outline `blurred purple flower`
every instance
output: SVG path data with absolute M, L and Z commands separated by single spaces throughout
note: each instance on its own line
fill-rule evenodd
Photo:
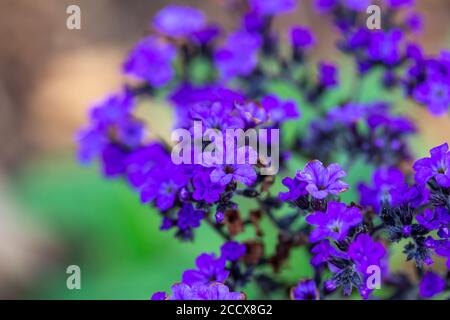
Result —
M 176 56 L 176 48 L 167 42 L 154 36 L 149 36 L 140 41 L 133 49 L 126 60 L 123 65 L 123 70 L 125 74 L 135 77 L 138 79 L 148 81 L 153 87 L 162 87 L 172 80 L 175 74 L 172 64 Z
M 205 16 L 200 10 L 186 6 L 172 5 L 168 5 L 157 13 L 153 21 L 153 25 L 157 31 L 165 35 L 177 38 L 186 36 L 201 29 L 205 23 Z

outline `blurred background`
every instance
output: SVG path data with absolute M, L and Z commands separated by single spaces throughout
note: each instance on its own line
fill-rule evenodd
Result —
M 53 299 L 148 299 L 153 292 L 166 289 L 181 278 L 182 271 L 193 266 L 195 257 L 203 251 L 218 252 L 221 240 L 206 228 L 200 228 L 195 244 L 178 242 L 171 234 L 158 231 L 160 218 L 150 209 L 139 204 L 138 197 L 121 181 L 106 181 L 95 166 L 82 168 L 75 160 L 75 133 L 85 123 L 88 105 L 119 87 L 123 80 L 120 70 L 121 62 L 133 44 L 150 30 L 149 22 L 154 13 L 168 3 L 181 3 L 203 8 L 210 20 L 232 28 L 236 17 L 227 16 L 221 7 L 226 0 L 196 0 L 186 1 L 136 0 L 131 1 L 113 0 L 0 0 L 0 298 Z M 422 44 L 427 54 L 435 54 L 450 45 L 450 0 L 417 0 L 419 12 L 424 15 L 425 30 L 413 37 Z M 318 45 L 313 52 L 314 59 L 330 58 L 334 61 L 346 60 L 333 49 L 336 34 L 326 18 L 316 16 L 312 11 L 311 1 L 303 0 L 296 13 L 277 20 L 276 27 L 282 30 L 294 23 L 312 26 L 317 36 Z M 429 148 L 450 139 L 450 117 L 435 118 L 423 109 L 411 105 L 410 115 L 417 121 L 421 133 L 413 142 L 416 156 L 424 156 Z M 291 258 L 286 276 L 293 281 L 311 273 L 300 251 Z M 72 4 L 80 5 L 82 14 L 82 30 L 66 29 L 66 7 Z M 66 268 L 73 264 L 81 267 L 82 290 L 68 290 L 66 286 Z M 161 130 L 170 127 L 170 113 L 162 106 L 155 106 L 164 121 L 157 119 Z

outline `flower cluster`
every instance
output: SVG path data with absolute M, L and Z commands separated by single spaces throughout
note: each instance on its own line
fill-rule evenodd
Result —
M 373 298 L 380 286 L 392 288 L 383 296 L 394 299 L 430 298 L 450 290 L 450 273 L 443 274 L 443 263 L 450 270 L 450 151 L 447 143 L 431 148 L 430 156 L 415 160 L 408 141 L 419 129 L 391 99 L 366 99 L 364 82 L 375 79 L 381 96 L 388 97 L 396 90 L 418 106 L 425 105 L 433 116 L 446 114 L 450 103 L 450 53 L 443 50 L 438 57 L 428 57 L 419 45 L 408 41 L 408 34 L 421 29 L 421 16 L 411 9 L 407 15 L 398 14 L 402 9 L 414 7 L 414 0 L 383 0 L 383 30 L 368 30 L 365 21 L 369 0 L 315 0 L 315 8 L 319 14 L 331 18 L 339 33 L 337 48 L 355 63 L 351 93 L 332 98 L 348 75 L 333 61 L 310 62 L 311 50 L 319 41 L 315 33 L 303 24 L 292 26 L 282 35 L 272 25 L 278 17 L 294 13 L 299 6 L 297 0 L 242 0 L 220 2 L 240 19 L 229 33 L 209 20 L 199 9 L 171 4 L 159 11 L 151 22 L 152 31 L 131 49 L 122 66 L 128 84 L 91 108 L 88 126 L 78 134 L 78 158 L 83 164 L 98 159 L 106 177 L 124 179 L 144 204 L 150 204 L 161 217 L 160 230 L 172 232 L 179 240 L 195 240 L 196 229 L 208 226 L 225 240 L 219 255 L 204 253 L 196 258 L 196 268 L 186 270 L 178 283 L 172 284 L 171 293 L 157 292 L 151 298 L 155 300 L 236 300 L 247 298 L 241 291 L 251 282 L 264 298 L 283 297 L 297 300 L 338 298 L 358 295 L 365 299 Z M 279 152 L 280 173 L 273 175 L 262 174 L 268 161 L 245 143 L 237 148 L 245 157 L 244 162 L 233 162 L 236 153 L 226 153 L 224 163 L 200 161 L 198 151 L 181 155 L 187 162 L 177 163 L 171 158 L 175 149 L 167 137 L 156 138 L 139 108 L 141 100 L 165 99 L 174 116 L 173 128 L 208 137 L 213 146 L 239 145 L 237 136 L 226 142 L 215 138 L 232 130 L 281 130 L 281 143 L 268 136 L 263 147 L 275 147 Z M 314 278 L 292 280 L 280 275 L 299 247 L 307 250 Z M 405 261 L 412 260 L 417 272 L 415 276 L 389 268 L 393 245 L 402 247 Z M 207 160 L 218 156 L 203 141 L 193 141 Z M 351 173 L 356 161 L 365 164 L 365 173 Z M 276 231 L 275 240 L 268 237 L 263 219 Z

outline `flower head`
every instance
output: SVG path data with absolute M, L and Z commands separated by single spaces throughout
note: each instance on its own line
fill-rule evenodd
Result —
M 350 245 L 348 251 L 350 258 L 354 261 L 357 268 L 359 272 L 366 276 L 370 275 L 369 266 L 377 266 L 381 268 L 381 259 L 386 255 L 386 250 L 382 244 L 378 242 L 373 241 L 370 235 L 366 234 L 359 234 L 354 241 Z
M 226 259 L 222 258 L 216 258 L 214 254 L 209 254 L 203 253 L 196 259 L 196 263 L 197 269 L 186 270 L 183 274 L 182 279 L 183 283 L 190 285 L 194 284 L 199 283 L 205 284 L 213 282 L 219 282 L 223 283 L 227 278 L 229 274 L 229 271 L 225 269 L 226 263 Z
M 194 209 L 194 207 L 189 203 L 185 203 L 178 213 L 178 217 L 177 226 L 178 226 L 180 230 L 184 231 L 190 229 L 198 228 L 204 216 L 204 212 L 201 210 Z
M 221 248 L 221 257 L 222 257 L 229 261 L 236 261 L 243 256 L 246 252 L 246 246 L 235 241 L 227 241 Z
M 296 26 L 291 29 L 291 43 L 294 48 L 307 48 L 313 46 L 315 42 L 315 39 L 313 34 L 309 28 Z
M 445 143 L 441 145 L 433 148 L 430 151 L 431 157 L 427 157 L 419 159 L 414 163 L 413 168 L 415 171 L 415 179 L 418 184 L 423 185 L 427 183 L 429 179 L 434 178 L 437 184 L 441 186 L 446 188 L 450 187 L 450 154 L 448 145 L 449 144 Z
M 391 191 L 393 189 L 399 188 L 403 186 L 405 182 L 404 176 L 400 170 L 394 167 L 388 168 L 381 168 L 376 170 L 373 175 L 373 179 L 372 187 L 364 183 L 359 184 L 358 188 L 360 195 L 360 204 L 364 206 L 372 206 L 375 212 L 379 213 L 383 202 L 391 203 L 392 198 Z
M 225 285 L 221 283 L 216 283 L 204 284 L 198 283 L 193 285 L 189 285 L 185 283 L 179 283 L 172 286 L 172 294 L 169 298 L 169 300 L 245 300 L 245 295 L 240 292 L 230 292 L 229 288 Z
M 422 280 L 419 285 L 419 290 L 420 296 L 426 298 L 430 298 L 440 293 L 444 290 L 445 286 L 445 281 L 438 275 L 432 272 L 428 272 L 423 276 Z
M 298 0 L 250 0 L 250 5 L 252 9 L 259 13 L 263 15 L 275 15 L 287 13 L 292 12 L 295 8 Z
M 258 51 L 262 44 L 261 37 L 257 34 L 249 33 L 245 31 L 238 31 L 229 35 L 229 36 L 224 47 L 220 49 L 215 53 L 214 60 L 222 79 L 229 80 L 237 76 L 245 76 L 250 74 L 256 66 L 258 62 L 257 55 Z
M 318 226 L 310 233 L 310 242 L 316 242 L 327 238 L 331 238 L 337 241 L 345 239 L 350 228 L 362 223 L 362 216 L 360 210 L 356 207 L 348 207 L 343 203 L 330 201 L 327 208 L 326 213 L 318 211 L 307 216 L 306 221 L 310 224 Z
M 349 186 L 339 179 L 346 176 L 346 174 L 338 164 L 331 164 L 326 168 L 318 159 L 310 162 L 305 166 L 304 170 L 297 173 L 297 179 L 307 183 L 306 189 L 314 198 L 321 199 L 327 198 L 328 194 L 336 195 L 347 190 Z
M 450 89 L 449 80 L 442 76 L 438 75 L 433 75 L 420 84 L 414 89 L 413 96 L 418 102 L 423 104 L 427 106 L 429 110 L 433 115 L 440 116 L 447 113 L 449 109 L 450 103 Z
M 292 288 L 290 293 L 291 297 L 291 299 L 296 300 L 318 300 L 319 298 L 319 293 L 316 285 L 314 281 L 309 279 L 307 279 L 299 282 L 296 286 Z
M 172 66 L 172 64 L 176 56 L 176 50 L 172 45 L 165 41 L 154 36 L 149 36 L 140 41 L 131 52 L 123 65 L 123 70 L 125 74 L 135 77 L 138 79 L 148 81 L 153 87 L 160 87 L 166 85 L 174 76 L 175 72 Z
M 153 25 L 157 31 L 165 35 L 177 38 L 186 36 L 196 31 L 198 31 L 205 25 L 205 16 L 200 10 L 187 6 L 169 5 L 158 12 L 153 21 Z
M 219 200 L 221 194 L 225 191 L 225 186 L 218 183 L 213 183 L 210 178 L 210 172 L 200 172 L 195 175 L 193 179 L 193 183 L 194 189 L 193 198 L 198 201 L 203 200 L 207 203 L 213 203 Z
M 280 192 L 279 196 L 280 200 L 285 201 L 294 201 L 301 197 L 308 194 L 306 187 L 308 184 L 307 182 L 299 180 L 297 177 L 292 178 L 288 177 L 285 177 L 282 181 L 283 185 L 289 189 L 289 191 L 287 192 Z

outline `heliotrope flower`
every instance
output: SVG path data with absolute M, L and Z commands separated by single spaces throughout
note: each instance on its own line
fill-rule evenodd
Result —
M 423 277 L 419 285 L 419 292 L 421 297 L 426 298 L 430 298 L 440 293 L 444 290 L 445 286 L 445 282 L 440 276 L 435 273 L 431 272 L 427 272 Z
M 249 3 L 251 8 L 255 11 L 263 15 L 276 15 L 281 14 L 288 13 L 294 10 L 297 4 L 297 0 L 250 0 Z
M 327 87 L 333 87 L 337 85 L 338 83 L 338 70 L 336 66 L 330 63 L 322 62 L 319 65 L 319 82 L 322 86 Z
M 248 147 L 241 147 L 236 151 L 226 152 L 225 156 L 225 160 L 223 164 L 219 163 L 215 164 L 213 160 L 206 160 L 213 163 L 205 165 L 210 165 L 214 168 L 210 174 L 211 181 L 214 183 L 218 183 L 223 186 L 227 185 L 231 182 L 239 182 L 248 186 L 252 185 L 256 181 L 257 175 L 252 164 L 256 164 L 257 156 L 256 151 Z M 208 159 L 207 153 L 206 156 Z
M 239 182 L 249 186 L 253 184 L 256 180 L 257 176 L 255 171 L 252 165 L 248 164 L 225 164 L 221 165 L 217 165 L 215 169 L 211 172 L 210 177 L 212 182 L 217 183 L 223 186 L 227 185 L 231 182 Z
M 426 105 L 431 113 L 437 116 L 440 116 L 447 113 L 449 109 L 450 103 L 450 88 L 449 79 L 439 75 L 433 75 L 420 84 L 416 87 L 413 93 L 414 98 L 420 103 Z
M 300 281 L 296 286 L 291 289 L 290 294 L 292 300 L 318 300 L 319 298 L 319 293 L 316 284 L 313 280 L 307 279 Z
M 290 32 L 291 40 L 291 45 L 295 48 L 307 48 L 313 46 L 315 43 L 315 38 L 313 34 L 309 28 L 297 26 L 293 26 L 295 27 L 292 27 Z
M 314 198 L 321 199 L 327 198 L 328 194 L 336 195 L 347 190 L 349 186 L 340 179 L 346 176 L 345 171 L 336 163 L 330 165 L 326 168 L 319 160 L 315 160 L 308 163 L 303 170 L 298 172 L 296 178 L 307 183 L 306 189 Z
M 262 43 L 261 38 L 259 34 L 251 33 L 244 31 L 238 31 L 229 35 L 224 47 L 215 52 L 214 58 L 215 64 L 218 69 L 223 80 L 229 80 L 237 76 L 247 76 L 254 70 L 258 62 L 257 55 Z
M 151 172 L 157 164 L 165 162 L 170 160 L 169 156 L 165 150 L 162 144 L 155 142 L 141 148 L 135 150 L 128 155 L 125 164 L 127 168 L 127 177 L 133 187 L 139 188 L 143 185 Z
M 444 208 L 438 207 L 433 210 L 429 208 L 425 209 L 422 213 L 417 215 L 416 219 L 419 224 L 430 230 L 438 230 L 442 226 L 448 226 L 450 223 L 450 213 Z
M 125 134 L 129 125 L 134 123 L 135 119 L 132 116 L 132 112 L 136 104 L 134 98 L 127 89 L 118 93 L 113 94 L 96 103 L 91 107 L 90 114 L 90 124 L 88 128 L 81 130 L 78 136 L 79 149 L 78 150 L 78 158 L 81 163 L 90 163 L 96 157 L 100 155 L 113 138 L 116 142 L 132 148 L 140 144 L 143 137 L 143 133 L 144 127 L 139 122 L 134 133 Z
M 189 285 L 192 285 L 197 283 L 206 284 L 213 282 L 218 282 L 223 283 L 227 278 L 229 274 L 229 271 L 225 269 L 226 265 L 226 259 L 222 257 L 216 258 L 214 254 L 208 254 L 204 253 L 197 257 L 196 262 L 197 269 L 186 270 L 183 274 L 182 278 L 182 282 Z
M 285 177 L 282 181 L 283 185 L 289 189 L 289 191 L 287 192 L 280 192 L 279 196 L 280 200 L 285 201 L 294 201 L 301 197 L 308 194 L 306 187 L 308 184 L 307 182 L 299 180 L 297 177 L 292 178 L 288 177 Z
M 403 186 L 405 182 L 404 174 L 398 169 L 394 167 L 387 168 L 381 168 L 376 170 L 373 175 L 372 182 L 372 187 L 364 183 L 360 183 L 358 186 L 358 190 L 360 194 L 360 204 L 364 206 L 371 206 L 378 213 L 380 212 L 381 204 L 384 202 L 391 203 L 392 198 L 391 191 L 393 189 L 399 188 Z
M 381 269 L 381 259 L 386 255 L 386 250 L 382 244 L 378 242 L 372 240 L 371 236 L 367 234 L 359 234 L 356 238 L 350 245 L 348 251 L 349 256 L 355 263 L 357 269 L 364 275 L 371 275 L 367 268 L 370 266 L 379 266 Z
M 312 267 L 318 267 L 324 263 L 329 262 L 330 259 L 335 257 L 348 259 L 348 255 L 346 253 L 339 250 L 332 245 L 327 238 L 314 246 L 311 250 L 313 256 L 311 260 Z
M 296 104 L 293 100 L 289 100 L 283 101 L 274 95 L 266 95 L 261 100 L 261 104 L 265 110 L 270 120 L 275 123 L 280 123 L 291 119 L 295 119 L 299 118 L 300 114 Z
M 310 224 L 317 226 L 310 234 L 310 242 L 316 242 L 328 238 L 338 241 L 345 239 L 350 228 L 362 223 L 362 216 L 360 210 L 356 207 L 348 207 L 343 203 L 331 201 L 328 204 L 326 212 L 318 211 L 307 216 L 306 221 Z
M 200 227 L 201 221 L 204 217 L 204 212 L 201 210 L 194 209 L 194 207 L 189 203 L 185 203 L 181 209 L 179 210 L 178 215 L 177 225 L 181 231 L 183 231 Z
M 199 172 L 194 176 L 193 180 L 194 192 L 192 196 L 197 201 L 203 200 L 207 203 L 213 203 L 219 200 L 221 194 L 225 191 L 225 186 L 218 183 L 213 183 L 210 178 L 210 172 Z
M 216 283 L 204 284 L 198 283 L 193 285 L 189 285 L 184 283 L 179 283 L 172 286 L 172 294 L 166 299 L 171 300 L 245 300 L 245 295 L 240 292 L 230 292 L 230 289 L 225 285 L 221 283 Z M 155 298 L 162 298 L 162 293 L 158 292 Z
M 117 145 L 113 144 L 107 144 L 102 150 L 101 158 L 102 162 L 102 166 L 103 174 L 108 177 L 112 177 L 120 175 L 124 173 L 126 169 L 125 161 L 127 157 L 127 153 L 124 149 Z
M 141 201 L 144 203 L 155 201 L 155 205 L 162 210 L 166 210 L 172 207 L 177 197 L 177 195 L 181 188 L 188 184 L 188 178 L 185 174 L 182 167 L 174 165 L 170 162 L 167 162 L 164 166 L 155 168 L 148 176 L 146 181 L 143 185 L 141 191 Z
M 227 242 L 221 246 L 221 257 L 224 258 L 229 261 L 236 261 L 243 256 L 246 252 L 246 246 L 235 241 L 229 241 Z
M 449 144 L 445 143 L 431 149 L 430 152 L 431 157 L 425 157 L 418 160 L 414 163 L 413 168 L 415 171 L 415 179 L 418 184 L 423 185 L 427 183 L 429 179 L 434 178 L 437 184 L 441 186 L 446 188 L 450 187 L 450 154 L 448 145 Z
M 399 46 L 402 39 L 403 35 L 402 31 L 398 29 L 394 29 L 387 32 L 383 31 L 379 31 L 375 32 L 371 35 L 370 45 L 368 49 L 368 57 L 372 60 L 376 61 L 380 61 L 387 65 L 393 65 L 397 63 L 400 59 L 400 50 Z
M 450 239 L 445 239 L 443 240 L 439 240 L 434 244 L 434 248 L 437 255 L 447 258 L 447 262 L 446 263 L 447 269 L 450 269 Z
M 157 31 L 165 35 L 177 38 L 186 36 L 196 31 L 198 31 L 205 25 L 205 16 L 200 10 L 187 6 L 169 5 L 158 12 L 154 18 L 153 25 Z
M 148 81 L 153 87 L 160 87 L 165 85 L 170 81 L 171 81 L 175 74 L 172 64 L 176 56 L 176 49 L 169 43 L 161 39 L 154 36 L 148 36 L 140 41 L 132 50 L 123 65 L 123 70 L 125 74 L 132 76 L 138 79 Z

